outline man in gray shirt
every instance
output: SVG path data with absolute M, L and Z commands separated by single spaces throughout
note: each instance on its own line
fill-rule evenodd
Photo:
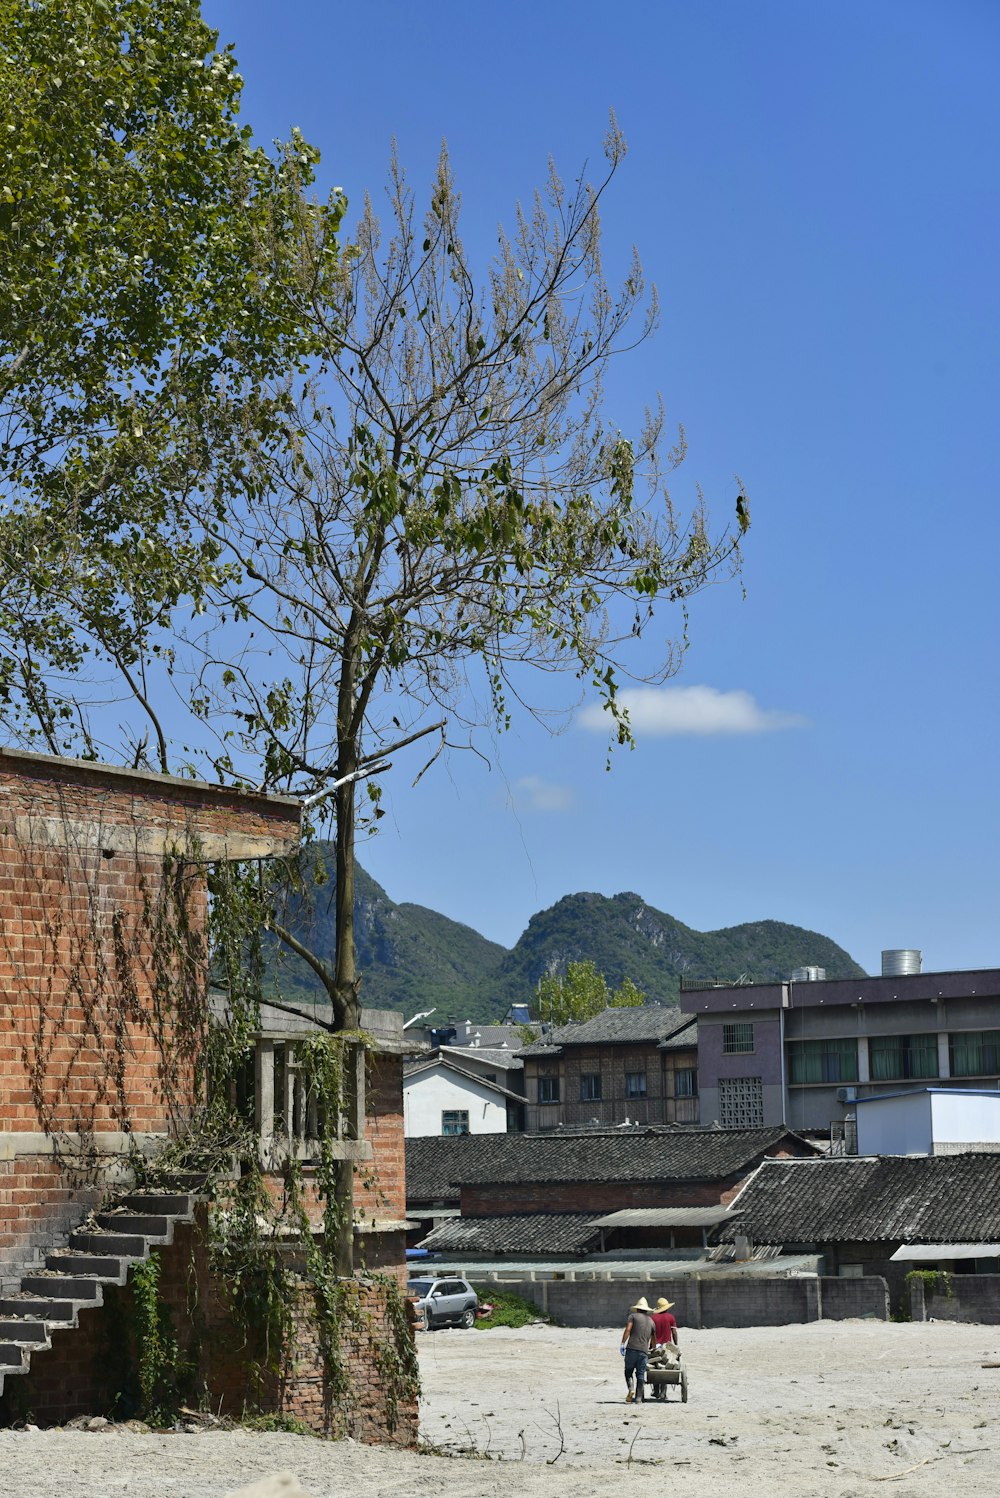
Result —
M 624 1371 L 628 1392 L 626 1398 L 626 1403 L 645 1401 L 644 1387 L 648 1354 L 655 1347 L 656 1337 L 655 1327 L 646 1298 L 642 1297 L 630 1310 L 628 1320 L 622 1335 L 621 1351 L 624 1355 Z

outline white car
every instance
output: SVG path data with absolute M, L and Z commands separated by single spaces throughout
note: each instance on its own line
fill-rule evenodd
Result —
M 426 1329 L 447 1324 L 456 1324 L 466 1328 L 474 1327 L 478 1306 L 477 1294 L 467 1280 L 455 1277 L 428 1278 L 424 1277 L 409 1280 L 406 1294 L 411 1298 L 422 1315 Z

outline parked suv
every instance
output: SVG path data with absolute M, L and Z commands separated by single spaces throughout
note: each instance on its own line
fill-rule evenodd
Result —
M 426 1329 L 451 1323 L 470 1328 L 475 1324 L 479 1297 L 465 1278 L 410 1279 L 407 1289 L 408 1296 L 413 1299 L 418 1310 L 422 1313 Z

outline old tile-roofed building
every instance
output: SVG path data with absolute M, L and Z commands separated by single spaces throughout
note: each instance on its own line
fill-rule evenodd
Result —
M 627 1209 L 715 1208 L 730 1201 L 747 1177 L 768 1153 L 819 1154 L 815 1147 L 781 1127 L 759 1130 L 702 1130 L 683 1128 L 567 1132 L 556 1135 L 506 1135 L 408 1139 L 406 1144 L 408 1215 L 434 1227 L 433 1237 L 414 1240 L 434 1251 L 530 1255 L 586 1252 L 599 1245 L 582 1237 L 573 1247 L 559 1223 L 575 1221 L 581 1234 L 583 1216 L 593 1225 L 602 1215 Z M 664 1231 L 655 1226 L 647 1233 L 643 1224 L 629 1239 L 636 1247 L 656 1246 L 664 1241 Z M 704 1242 L 702 1224 L 696 1221 L 679 1241 Z M 454 1219 L 439 1236 L 442 1216 Z
M 670 1128 L 530 1135 L 521 1134 L 415 1138 L 406 1140 L 407 1198 L 411 1216 L 432 1205 L 453 1210 L 460 1205 L 463 1217 L 591 1211 L 596 1215 L 629 1207 L 709 1206 L 730 1200 L 749 1173 L 770 1153 L 818 1154 L 816 1147 L 780 1127 L 731 1131 Z
M 542 1131 L 562 1126 L 636 1124 L 695 1124 L 699 1121 L 697 1024 L 675 1007 L 644 1005 L 625 1008 L 608 1008 L 588 1021 L 558 1026 L 523 1050 L 528 1129 Z
M 629 1044 L 649 1043 L 690 1045 L 695 1043 L 696 1021 L 676 1007 L 663 1007 L 655 1005 L 641 1005 L 630 1007 L 609 1007 L 590 1020 L 570 1023 L 548 1030 L 542 1039 L 522 1048 L 522 1054 L 528 1057 L 558 1054 L 566 1046 L 605 1044 L 619 1042 Z
M 601 1229 L 595 1225 L 593 1213 L 533 1213 L 492 1217 L 458 1218 L 440 1223 L 421 1242 L 421 1246 L 435 1253 L 481 1255 L 549 1256 L 582 1255 L 601 1246 Z
M 408 1207 L 436 1204 L 458 1206 L 460 1197 L 459 1177 L 466 1169 L 473 1169 L 481 1161 L 487 1161 L 505 1136 L 468 1134 L 454 1137 L 431 1136 L 407 1138 L 405 1143 L 406 1190 Z
M 828 1158 L 816 1161 L 784 1159 L 764 1161 L 735 1199 L 755 1243 L 855 1244 L 986 1241 L 1000 1239 L 1000 1153 L 964 1153 L 945 1156 L 904 1157 L 890 1156 Z M 731 1240 L 736 1229 L 729 1223 L 719 1230 L 720 1241 Z
M 509 1136 L 495 1141 L 492 1154 L 478 1162 L 469 1160 L 460 1167 L 462 1184 L 610 1183 L 715 1180 L 750 1168 L 767 1152 L 790 1140 L 800 1153 L 818 1153 L 813 1146 L 778 1125 L 767 1129 L 735 1130 L 680 1128 L 657 1128 Z

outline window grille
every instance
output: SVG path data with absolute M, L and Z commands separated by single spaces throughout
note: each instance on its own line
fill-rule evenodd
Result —
M 736 1022 L 723 1024 L 723 1051 L 727 1054 L 748 1054 L 754 1052 L 753 1022 Z
M 762 1127 L 764 1123 L 762 1078 L 758 1077 L 741 1078 L 720 1078 L 718 1083 L 719 1095 L 720 1124 L 725 1128 L 749 1128 Z

